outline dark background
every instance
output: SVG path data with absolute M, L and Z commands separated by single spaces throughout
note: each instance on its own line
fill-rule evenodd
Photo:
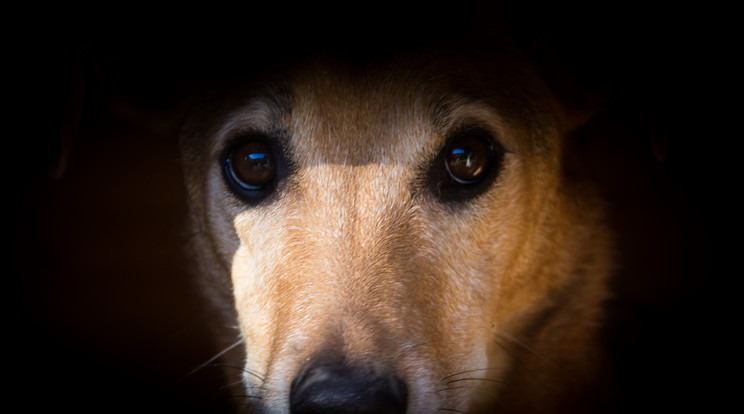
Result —
M 346 8 L 258 7 L 249 3 L 237 8 L 199 10 L 135 8 L 128 5 L 22 12 L 23 28 L 12 35 L 7 87 L 14 92 L 5 153 L 11 235 L 6 342 L 10 364 L 11 393 L 28 412 L 68 408 L 78 412 L 222 412 L 227 398 L 215 367 L 187 374 L 218 351 L 204 330 L 212 321 L 200 308 L 183 253 L 185 204 L 176 143 L 177 129 L 193 88 L 240 73 L 259 71 L 269 63 L 307 53 L 319 48 L 373 55 L 392 48 L 483 39 L 508 24 L 516 38 L 541 66 L 560 94 L 573 102 L 600 108 L 576 137 L 609 205 L 609 220 L 617 231 L 618 263 L 605 331 L 616 385 L 612 411 L 623 412 L 710 408 L 719 404 L 726 392 L 721 375 L 729 363 L 729 314 L 723 296 L 732 289 L 714 241 L 728 231 L 719 155 L 727 134 L 717 128 L 720 102 L 714 98 L 726 84 L 726 27 L 718 17 L 727 11 L 691 9 L 667 3 L 616 2 L 550 5 L 527 1 L 497 5 L 466 2 L 421 8 L 379 3 L 362 3 Z

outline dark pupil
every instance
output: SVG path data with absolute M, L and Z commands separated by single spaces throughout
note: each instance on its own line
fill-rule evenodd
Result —
M 489 165 L 492 151 L 489 143 L 480 137 L 467 135 L 459 138 L 452 143 L 447 152 L 445 161 L 447 170 L 452 178 L 456 181 L 462 184 L 469 184 L 477 181 L 487 172 Z
M 231 167 L 231 171 L 237 181 L 243 186 L 249 189 L 259 189 L 272 181 L 275 171 L 274 161 L 269 148 L 266 144 L 259 142 L 250 142 L 240 146 L 235 150 L 230 158 Z

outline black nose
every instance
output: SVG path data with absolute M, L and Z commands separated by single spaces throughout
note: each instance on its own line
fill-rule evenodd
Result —
M 389 374 L 379 374 L 370 369 L 349 366 L 343 361 L 329 361 L 321 359 L 308 361 L 292 383 L 290 393 L 290 410 L 292 414 L 402 414 L 406 413 L 407 395 L 405 383 L 397 376 Z

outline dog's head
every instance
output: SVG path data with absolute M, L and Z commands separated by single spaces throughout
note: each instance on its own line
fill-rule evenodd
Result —
M 376 64 L 345 64 L 322 59 L 263 76 L 202 110 L 185 131 L 182 142 L 194 233 L 194 250 L 213 297 L 228 319 L 234 321 L 244 345 L 244 385 L 258 412 L 285 413 L 388 413 L 475 412 L 492 408 L 537 409 L 571 403 L 589 380 L 595 359 L 596 328 L 605 291 L 608 261 L 605 235 L 594 200 L 563 176 L 563 116 L 554 100 L 519 57 L 506 54 L 487 60 L 464 55 L 445 54 Z

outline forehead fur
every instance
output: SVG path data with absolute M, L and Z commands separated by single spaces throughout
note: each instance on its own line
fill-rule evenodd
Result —
M 247 108 L 259 109 L 265 117 L 259 132 L 266 133 L 305 131 L 311 120 L 317 122 L 314 133 L 328 134 L 349 144 L 379 144 L 379 148 L 389 148 L 390 140 L 397 139 L 396 131 L 378 129 L 380 125 L 393 126 L 404 124 L 431 125 L 440 134 L 452 127 L 453 115 L 463 104 L 472 103 L 492 109 L 506 125 L 523 127 L 530 138 L 527 143 L 535 149 L 552 146 L 545 139 L 545 130 L 554 122 L 555 106 L 547 90 L 525 63 L 525 58 L 514 51 L 505 49 L 485 60 L 479 53 L 430 53 L 414 58 L 394 57 L 375 63 L 326 57 L 298 62 L 276 70 L 268 70 L 240 87 L 231 86 L 228 91 L 212 92 L 199 100 L 192 125 L 200 128 L 186 128 L 185 139 L 189 136 L 215 136 L 216 128 L 223 127 L 234 113 L 244 117 Z M 356 151 L 346 154 L 346 163 L 363 163 L 374 162 L 368 157 L 376 155 L 383 159 L 395 157 L 391 152 Z M 326 157 L 338 155 L 338 147 L 317 148 L 316 153 Z M 309 155 L 302 146 L 299 153 Z M 211 125 L 212 129 L 204 130 L 203 125 Z M 241 120 L 236 118 L 232 124 L 240 124 Z M 331 146 L 335 140 L 327 140 Z M 212 101 L 221 103 L 213 106 Z

